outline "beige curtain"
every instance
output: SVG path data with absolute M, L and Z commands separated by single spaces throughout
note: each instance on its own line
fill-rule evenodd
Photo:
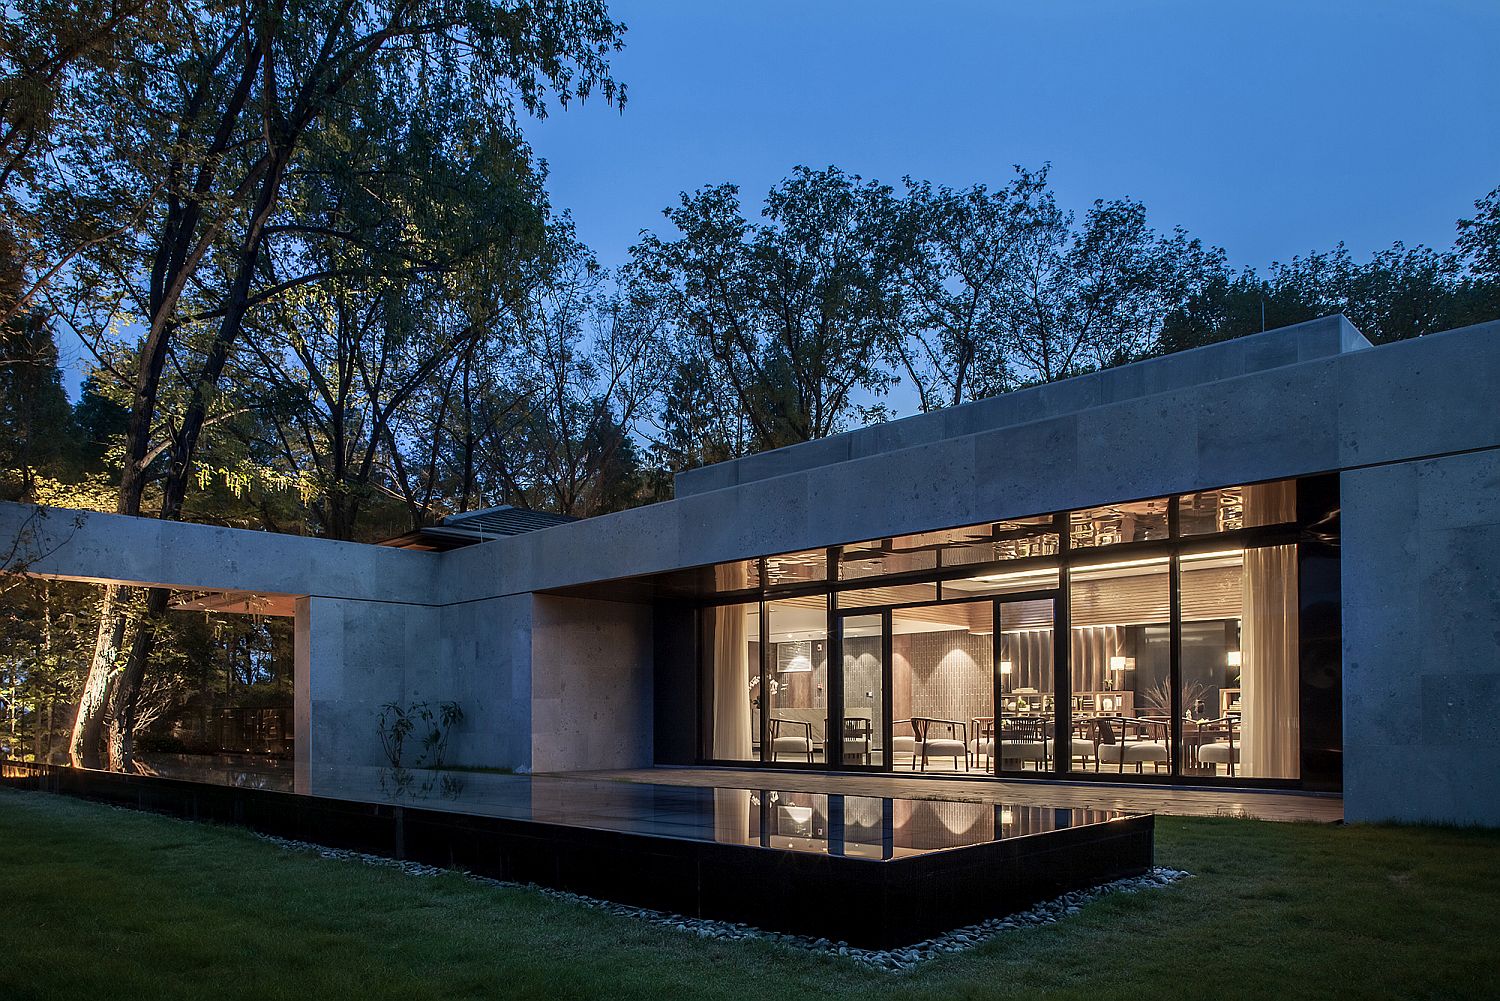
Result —
M 1245 550 L 1244 554 L 1241 683 L 1243 773 L 1249 778 L 1296 778 L 1299 773 L 1299 698 L 1297 572 L 1296 546 L 1288 545 Z
M 714 840 L 719 843 L 742 845 L 749 844 L 749 820 L 751 807 L 751 790 L 715 788 L 714 793 Z
M 1289 523 L 1296 520 L 1296 483 L 1292 479 L 1268 483 L 1247 485 L 1243 489 L 1244 518 L 1243 523 L 1245 527 L 1256 527 Z
M 717 606 L 713 611 L 713 715 L 711 737 L 711 753 L 714 758 L 728 760 L 750 759 L 752 753 L 751 698 L 747 605 Z M 715 567 L 719 590 L 734 590 L 746 586 L 743 562 Z

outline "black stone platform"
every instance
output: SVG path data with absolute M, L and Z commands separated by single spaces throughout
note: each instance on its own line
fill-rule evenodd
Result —
M 0 785 L 58 793 L 194 820 L 237 825 L 267 834 L 550 887 L 643 907 L 882 948 L 905 945 L 982 919 L 1009 914 L 1066 891 L 1142 873 L 1152 865 L 1153 817 L 1115 812 L 735 789 L 692 788 L 550 778 L 449 773 L 441 777 L 363 770 L 303 784 L 340 793 L 315 795 L 5 761 L 0 764 Z

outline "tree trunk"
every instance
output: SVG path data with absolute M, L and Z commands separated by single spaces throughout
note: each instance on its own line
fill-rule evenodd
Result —
M 157 627 L 167 608 L 171 592 L 164 588 L 153 588 L 148 593 L 146 611 L 132 641 L 130 654 L 112 691 L 108 748 L 108 764 L 112 771 L 130 771 L 133 764 L 133 739 L 136 726 L 139 694 L 147 663 L 153 651 Z
M 102 603 L 94 653 L 80 699 L 69 746 L 69 761 L 75 767 L 98 768 L 101 762 L 100 747 L 102 724 L 101 712 L 104 708 L 126 626 L 125 588 L 120 585 L 107 585 Z

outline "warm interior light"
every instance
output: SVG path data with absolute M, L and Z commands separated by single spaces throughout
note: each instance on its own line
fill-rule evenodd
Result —
M 970 579 L 981 582 L 993 583 L 1039 577 L 1054 576 L 1059 572 L 1055 567 L 1007 573 L 984 575 L 978 576 Z
M 1013 669 L 1013 665 L 1011 661 L 1007 660 L 1002 660 L 1000 664 L 1000 673 L 1003 675 L 1010 675 Z
M 1099 571 L 1155 565 L 1165 568 L 1168 562 L 1167 558 L 1163 557 L 1150 558 L 1097 564 L 1075 567 L 1073 572 L 1086 574 Z
M 1242 665 L 1242 658 L 1241 651 L 1237 650 L 1229 650 L 1226 655 L 1226 660 L 1229 667 L 1239 669 Z
M 1109 669 L 1111 672 L 1118 673 L 1124 672 L 1127 668 L 1127 658 L 1123 656 L 1113 656 L 1109 658 Z
M 1244 553 L 1243 549 L 1231 550 L 1189 554 L 1185 554 L 1180 557 L 1183 562 L 1224 558 L 1229 557 L 1242 557 Z

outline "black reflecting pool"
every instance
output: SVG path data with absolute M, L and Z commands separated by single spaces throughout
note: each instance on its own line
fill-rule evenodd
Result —
M 123 775 L 46 766 L 6 764 L 4 782 L 195 819 L 235 824 L 277 836 L 466 870 L 494 878 L 536 884 L 644 907 L 883 948 L 906 944 L 982 919 L 1011 913 L 1059 893 L 1143 872 L 1152 865 L 1152 817 L 1107 811 L 730 788 L 697 788 L 553 777 L 350 769 L 297 778 L 295 792 L 267 788 L 264 774 L 206 769 L 189 778 Z

